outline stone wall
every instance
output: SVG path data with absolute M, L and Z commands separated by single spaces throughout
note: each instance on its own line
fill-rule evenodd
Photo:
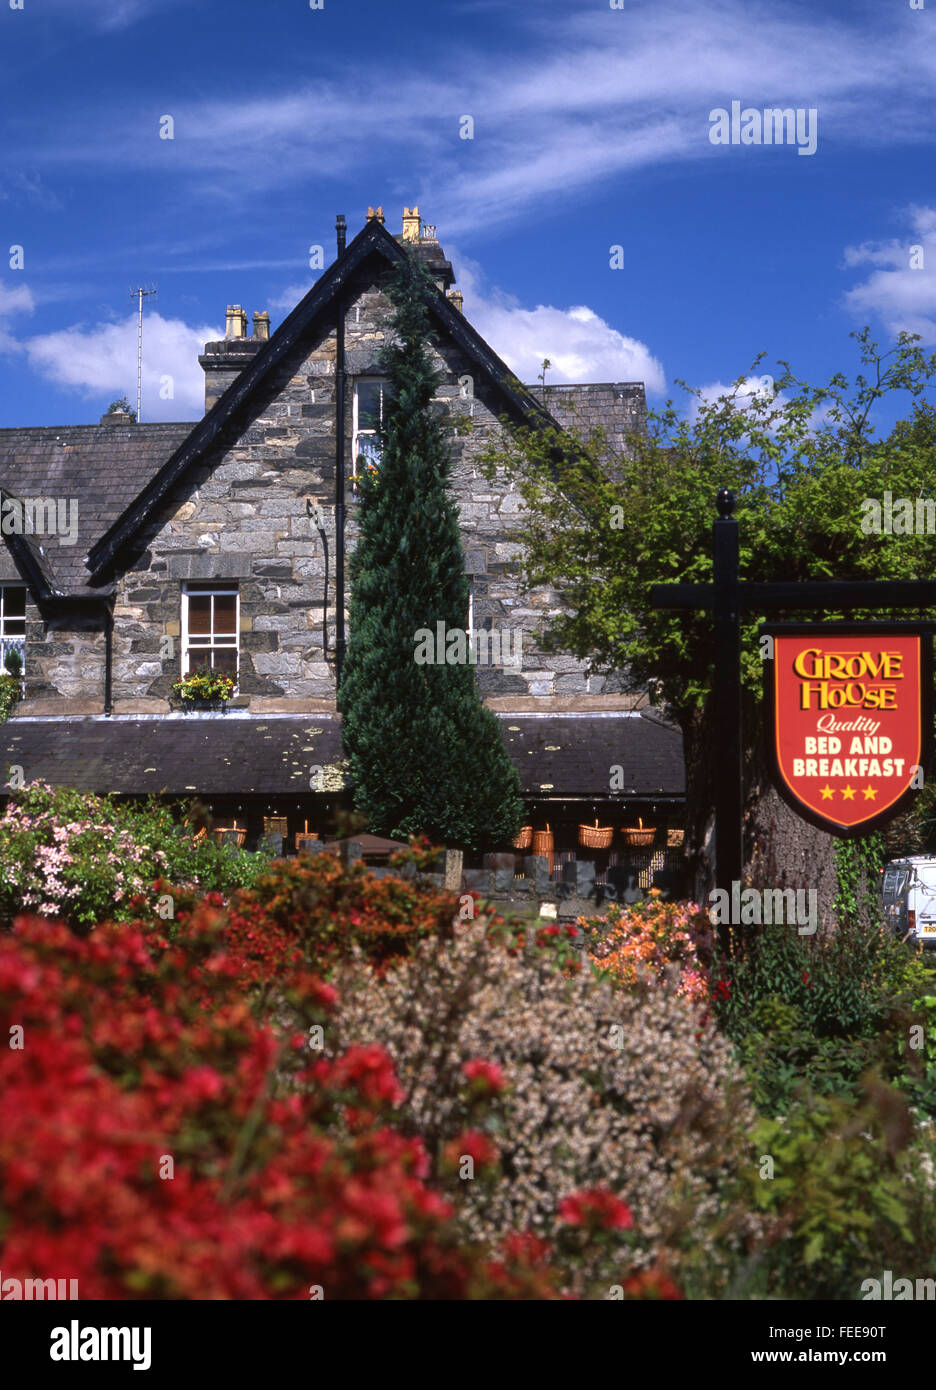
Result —
M 335 582 L 334 439 L 336 339 L 334 329 L 299 346 L 250 403 L 250 414 L 191 471 L 147 529 L 118 582 L 114 613 L 113 698 L 118 714 L 167 711 L 171 685 L 181 671 L 181 587 L 185 580 L 236 579 L 240 594 L 240 701 L 258 710 L 306 710 L 312 701 L 334 701 Z M 520 498 L 509 482 L 483 478 L 477 459 L 498 427 L 503 405 L 454 343 L 444 343 L 435 355 L 442 374 L 437 400 L 439 411 L 471 417 L 472 432 L 452 439 L 453 487 L 461 513 L 467 568 L 472 578 L 475 626 L 522 631 L 522 667 L 477 667 L 480 690 L 488 697 L 578 696 L 610 689 L 602 678 L 587 679 L 583 665 L 570 656 L 543 653 L 534 635 L 537 624 L 560 604 L 559 595 L 549 590 L 523 596 L 512 566 L 519 552 Z M 103 708 L 104 638 L 99 619 L 89 617 L 67 631 L 59 619 L 44 628 L 30 612 L 27 668 L 29 697 L 57 696 Z M 385 342 L 391 306 L 372 276 L 350 284 L 346 320 L 346 551 L 349 558 L 357 538 L 356 502 L 350 481 L 354 376 L 379 374 L 379 353 Z M 228 382 L 220 345 L 208 344 L 204 358 L 209 403 Z M 305 504 L 309 497 L 322 507 L 328 544 L 327 607 L 323 545 Z M 621 418 L 633 418 L 634 395 L 620 397 Z M 242 358 L 248 362 L 257 345 L 248 339 Z

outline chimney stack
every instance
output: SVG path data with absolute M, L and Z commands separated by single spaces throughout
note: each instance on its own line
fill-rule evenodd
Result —
M 382 206 L 378 206 L 375 213 L 374 207 L 369 206 L 367 211 L 366 222 L 373 220 L 377 220 L 381 225 L 385 225 L 385 217 L 383 211 Z
M 447 297 L 449 301 L 452 305 L 459 313 L 463 313 L 463 294 L 457 289 L 453 289 L 448 292 Z
M 411 209 L 404 207 L 403 212 L 402 238 L 404 242 L 419 242 L 421 221 L 417 205 Z
M 254 312 L 253 319 L 253 335 L 255 339 L 268 340 L 270 335 L 270 317 L 267 311 Z
M 225 340 L 244 338 L 247 336 L 247 313 L 240 305 L 227 306 L 226 315 Z

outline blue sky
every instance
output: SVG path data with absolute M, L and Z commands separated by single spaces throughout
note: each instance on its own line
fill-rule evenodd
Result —
M 136 328 L 130 285 L 156 282 L 159 297 L 146 308 L 143 420 L 198 418 L 202 409 L 201 343 L 222 333 L 226 304 L 269 310 L 275 327 L 314 279 L 307 248 L 320 243 L 333 259 L 335 213 L 344 212 L 353 236 L 371 205 L 383 204 L 389 230 L 400 232 L 402 206 L 417 204 L 456 266 L 468 316 L 521 378 L 535 381 L 541 357 L 552 359 L 548 380 L 646 380 L 652 405 L 678 393 L 677 377 L 707 389 L 740 376 L 762 349 L 815 382 L 857 364 L 849 331 L 869 322 L 884 342 L 904 327 L 936 343 L 936 165 L 932 105 L 936 82 L 936 0 L 816 3 L 686 0 L 498 0 L 325 0 L 322 10 L 291 0 L 0 0 L 0 370 L 0 426 L 95 422 L 113 397 L 136 392 Z M 817 111 L 818 146 L 810 156 L 791 145 L 712 144 L 710 112 L 732 104 Z M 158 382 L 170 375 L 175 399 L 159 399 Z M 12 246 L 23 246 L 23 268 L 8 268 Z M 474 139 L 458 136 L 464 115 L 474 118 Z M 175 139 L 160 139 L 160 120 L 170 115 Z M 622 246 L 624 269 L 610 268 L 612 246 Z

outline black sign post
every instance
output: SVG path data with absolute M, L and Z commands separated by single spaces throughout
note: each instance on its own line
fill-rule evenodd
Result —
M 719 515 L 713 524 L 713 584 L 652 585 L 649 603 L 656 608 L 713 611 L 715 630 L 714 712 L 715 754 L 718 768 L 715 791 L 715 884 L 731 896 L 732 884 L 741 880 L 743 864 L 743 789 L 740 654 L 740 614 L 742 609 L 767 612 L 785 609 L 834 610 L 913 608 L 936 608 L 936 581 L 816 581 L 740 582 L 739 577 L 739 545 L 734 493 L 722 488 L 715 499 Z M 725 948 L 730 951 L 730 933 L 725 931 L 722 938 Z M 933 624 L 921 623 L 920 628 L 931 628 Z

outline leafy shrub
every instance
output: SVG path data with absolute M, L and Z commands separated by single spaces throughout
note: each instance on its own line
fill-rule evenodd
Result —
M 834 1094 L 857 1101 L 859 1093 L 859 1077 L 879 1056 L 879 1049 L 864 1038 L 821 1038 L 806 1025 L 802 1010 L 775 997 L 768 997 L 754 1005 L 749 1017 L 749 1030 L 739 1044 L 739 1053 L 758 1108 L 764 1115 L 773 1116 L 786 1112 L 799 1094 L 811 1090 L 821 1095 Z
M 85 929 L 102 920 L 128 921 L 139 908 L 129 906 L 132 896 L 148 892 L 156 879 L 167 879 L 179 885 L 198 885 L 202 890 L 227 892 L 256 878 L 269 862 L 267 854 L 246 855 L 207 837 L 199 844 L 174 820 L 171 807 L 155 800 L 137 806 L 36 781 L 14 792 L 0 821 L 0 922 L 8 925 L 18 913 L 28 910 L 64 919 L 71 927 Z
M 309 1299 L 311 1286 L 321 1286 L 326 1298 L 550 1298 L 556 1293 L 546 1248 L 514 1234 L 492 1261 L 459 1242 L 449 1205 L 427 1180 L 428 1157 L 418 1136 L 403 1134 L 389 1116 L 400 1090 L 388 1057 L 370 1042 L 328 1059 L 310 1047 L 310 1026 L 327 1026 L 335 993 L 310 972 L 296 971 L 278 1004 L 288 1002 L 298 1026 L 282 1029 L 256 1011 L 243 988 L 244 963 L 225 942 L 223 915 L 204 903 L 171 943 L 153 931 L 105 923 L 84 939 L 61 925 L 24 917 L 0 941 L 0 1019 L 11 1044 L 0 1049 L 4 1120 L 0 1135 L 0 1256 L 5 1277 L 77 1278 L 82 1299 Z
M 583 1251 L 576 1289 L 619 1283 L 622 1263 L 677 1270 L 693 1253 L 713 1286 L 720 1278 L 714 1230 L 734 1220 L 723 1197 L 736 1175 L 753 1115 L 727 1044 L 689 1002 L 666 990 L 615 992 L 588 972 L 563 975 L 545 951 L 510 952 L 489 933 L 483 919 L 453 939 L 424 941 L 380 978 L 360 957 L 339 969 L 333 978 L 342 1000 L 328 1031 L 328 1046 L 335 1050 L 375 1041 L 391 1055 L 405 1095 L 400 1113 L 407 1132 L 423 1135 L 432 1163 L 438 1163 L 451 1136 L 475 1122 L 473 1091 L 465 1085 L 464 1066 L 479 1056 L 498 1066 L 505 1080 L 481 1127 L 498 1148 L 497 1171 L 482 1183 L 450 1181 L 463 1233 L 494 1248 L 514 1227 L 551 1242 L 556 1236 L 556 1203 L 577 1190 L 604 1185 L 633 1211 L 637 1235 Z M 757 1226 L 742 1212 L 735 1231 L 719 1231 L 724 1253 Z
M 772 1220 L 766 1243 L 749 1264 L 745 1292 L 768 1297 L 806 1299 L 859 1299 L 862 1282 L 889 1269 L 909 1277 L 931 1277 L 936 1270 L 936 1180 L 932 1166 L 932 1131 L 916 1134 L 906 1106 L 899 1093 L 871 1076 L 862 1085 L 859 1105 L 838 1096 L 805 1095 L 783 1118 L 762 1120 L 754 1133 L 761 1160 L 749 1173 L 751 1203 Z M 771 1176 L 763 1165 L 768 1157 L 775 1167 Z
M 0 676 L 0 723 L 5 723 L 15 707 L 22 697 L 22 686 L 20 678 L 11 673 L 3 672 Z M 10 656 L 15 649 L 11 649 Z
M 712 968 L 714 1006 L 719 1023 L 731 1037 L 739 1041 L 747 1034 L 750 1011 L 761 1001 L 771 997 L 798 1008 L 806 1026 L 818 1037 L 870 1036 L 879 1032 L 889 1014 L 906 992 L 907 950 L 892 936 L 873 923 L 849 923 L 832 935 L 802 936 L 787 927 L 765 927 L 745 940 L 743 953 L 726 961 L 715 947 Z
M 651 889 L 648 898 L 632 906 L 612 905 L 603 916 L 578 919 L 577 925 L 586 933 L 591 961 L 612 984 L 626 989 L 639 981 L 673 979 L 677 993 L 695 1001 L 707 1000 L 709 993 L 707 974 L 699 953 L 709 947 L 713 931 L 706 913 L 698 904 L 662 901 L 659 889 Z

